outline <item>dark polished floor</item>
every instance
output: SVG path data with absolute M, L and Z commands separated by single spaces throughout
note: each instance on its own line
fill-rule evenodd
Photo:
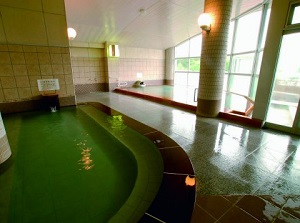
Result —
M 193 165 L 196 174 L 197 184 L 197 199 L 192 222 L 300 222 L 300 150 L 300 140 L 299 136 L 290 135 L 280 132 L 243 126 L 222 119 L 197 117 L 194 113 L 168 106 L 124 95 L 113 93 L 91 93 L 84 95 L 77 95 L 77 102 L 83 102 L 90 101 L 99 102 L 162 132 L 177 142 L 187 153 Z

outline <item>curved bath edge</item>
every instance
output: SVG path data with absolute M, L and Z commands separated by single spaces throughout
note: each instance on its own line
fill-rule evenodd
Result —
M 125 125 L 145 136 L 152 142 L 154 147 L 159 151 L 163 162 L 163 169 L 161 183 L 158 191 L 152 191 L 152 197 L 154 194 L 154 201 L 153 198 L 147 210 L 139 216 L 136 212 L 131 220 L 125 222 L 138 222 L 142 223 L 147 222 L 182 222 L 180 223 L 190 222 L 194 208 L 196 196 L 196 184 L 194 180 L 195 173 L 191 162 L 188 156 L 185 152 L 174 140 L 157 130 L 135 120 L 109 107 L 98 102 L 88 102 L 87 104 L 109 115 L 122 115 L 123 119 Z M 191 186 L 186 184 L 188 178 L 192 178 Z M 155 183 L 148 181 L 149 185 Z M 156 171 L 154 175 L 159 176 Z M 145 199 L 149 201 L 149 197 Z

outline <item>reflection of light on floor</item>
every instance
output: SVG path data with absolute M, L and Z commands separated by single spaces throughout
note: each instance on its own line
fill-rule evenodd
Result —
M 270 105 L 267 118 L 267 122 L 268 122 L 285 126 L 290 127 L 292 127 L 296 111 L 296 106 L 280 105 L 282 106 L 271 104 Z

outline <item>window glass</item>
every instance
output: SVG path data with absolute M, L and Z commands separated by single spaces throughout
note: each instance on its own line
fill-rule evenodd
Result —
M 259 31 L 260 24 L 262 12 L 260 9 L 260 11 L 256 11 L 248 14 L 240 18 L 237 23 L 236 37 L 235 41 L 234 50 L 235 53 L 242 52 L 252 51 L 256 49 Z
M 234 75 L 230 75 L 229 80 L 229 91 L 235 93 L 248 96 L 249 89 L 250 85 L 251 78 L 250 76 Z
M 199 81 L 199 73 L 189 73 L 188 76 L 188 86 L 198 87 Z
M 252 69 L 254 60 L 254 53 L 249 53 L 251 54 L 246 54 L 236 55 L 232 57 L 232 61 L 231 70 L 232 73 L 237 73 L 250 74 L 252 73 Z
M 190 55 L 188 56 L 193 57 L 200 57 L 202 44 L 202 35 L 198 35 L 196 36 L 191 39 L 190 40 Z
M 187 41 L 181 44 L 176 47 L 175 48 L 175 58 L 177 58 L 188 57 L 189 55 L 188 56 L 189 52 L 189 41 Z
M 175 72 L 174 79 L 174 85 L 185 85 L 186 87 L 187 83 L 187 73 L 181 73 Z
M 300 23 L 300 5 L 297 5 L 294 9 L 294 11 L 292 19 L 292 23 L 290 24 L 295 24 Z
M 189 59 L 187 58 L 185 59 L 176 59 L 175 62 L 175 70 L 178 71 L 188 71 L 189 67 Z
M 195 72 L 199 72 L 200 70 L 200 58 L 191 58 L 189 59 L 190 65 L 189 70 Z

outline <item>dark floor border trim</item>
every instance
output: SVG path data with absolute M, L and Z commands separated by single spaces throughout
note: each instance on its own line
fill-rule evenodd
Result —
M 163 222 L 173 222 L 190 223 L 196 199 L 196 183 L 192 186 L 186 186 L 186 176 L 194 177 L 195 173 L 191 162 L 185 151 L 172 139 L 161 132 L 154 129 L 107 106 L 97 102 L 82 103 L 87 104 L 92 106 L 105 113 L 110 116 L 113 114 L 121 114 L 125 125 L 133 129 L 151 140 L 161 154 L 164 164 L 163 177 L 161 185 L 155 199 L 139 221 L 140 223 Z M 175 174 L 164 174 L 165 172 L 173 173 Z M 171 148 L 166 150 L 161 148 Z

